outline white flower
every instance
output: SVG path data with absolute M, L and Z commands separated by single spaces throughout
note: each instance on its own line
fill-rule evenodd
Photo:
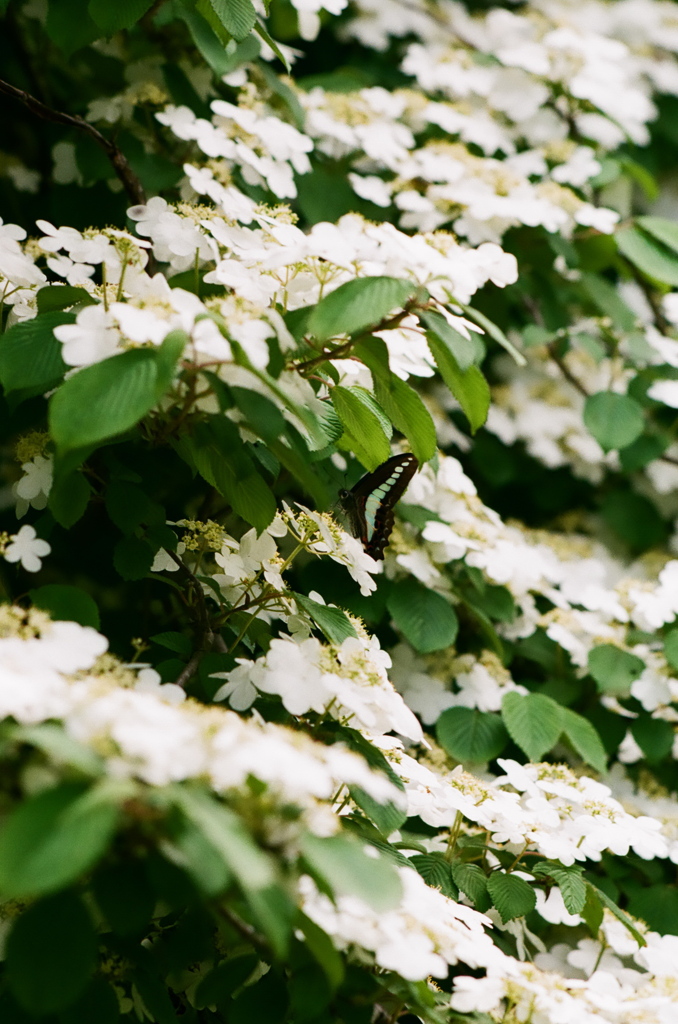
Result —
M 50 554 L 52 546 L 46 541 L 37 537 L 34 527 L 26 524 L 20 528 L 17 534 L 13 535 L 4 553 L 5 560 L 12 563 L 20 561 L 24 569 L 29 572 L 38 572 L 42 567 L 41 559 Z
M 102 305 L 90 305 L 81 310 L 77 315 L 75 324 L 60 325 L 54 328 L 54 333 L 58 340 L 62 342 L 62 357 L 69 366 L 87 366 L 105 359 L 116 353 L 119 348 L 120 336 L 113 317 Z
M 648 389 L 647 396 L 672 408 L 678 408 L 678 380 L 668 380 L 656 380 Z
M 15 491 L 17 498 L 17 517 L 21 518 L 30 506 L 39 510 L 46 506 L 53 479 L 53 461 L 51 457 L 39 455 L 29 462 L 22 464 L 24 475 L 15 485 Z

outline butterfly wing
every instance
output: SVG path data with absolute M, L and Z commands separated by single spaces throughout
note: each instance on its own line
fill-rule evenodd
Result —
M 343 492 L 340 498 L 344 510 L 348 516 L 353 534 L 359 538 L 368 554 L 377 559 L 382 559 L 394 525 L 394 506 L 400 498 L 418 467 L 418 460 L 410 453 L 391 457 L 373 472 L 365 475 L 350 492 Z

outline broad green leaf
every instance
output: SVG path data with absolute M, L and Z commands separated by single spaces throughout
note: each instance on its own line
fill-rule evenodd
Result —
M 408 817 L 404 807 L 404 800 L 399 804 L 391 802 L 380 803 L 364 790 L 357 786 L 350 786 L 349 790 L 351 797 L 376 826 L 383 836 L 387 837 L 402 826 Z
M 256 12 L 250 0 L 209 0 L 211 6 L 222 25 L 232 37 L 238 41 L 242 41 L 252 30 L 256 21 Z
M 73 892 L 63 892 L 32 904 L 15 920 L 7 941 L 5 966 L 7 983 L 16 1000 L 28 1013 L 40 1016 L 64 1010 L 84 992 L 95 966 L 97 951 L 97 937 L 89 915 L 81 900 Z
M 146 12 L 152 6 L 153 0 L 116 0 L 115 4 L 107 0 L 89 0 L 88 11 L 93 20 L 101 29 L 103 34 L 110 35 L 118 31 L 131 28 Z
M 104 769 L 104 761 L 92 748 L 81 743 L 65 732 L 60 724 L 48 722 L 33 726 L 18 726 L 12 733 L 12 737 L 19 742 L 26 743 L 45 753 L 51 762 L 57 765 L 63 765 L 87 776 L 100 777 Z
M 339 645 L 349 636 L 356 637 L 357 633 L 346 613 L 339 608 L 329 607 L 298 593 L 290 592 L 297 604 L 307 613 L 323 632 L 330 643 Z
M 186 24 L 197 49 L 214 73 L 218 76 L 230 73 L 233 69 L 233 60 L 231 52 L 225 46 L 209 23 L 195 8 L 196 7 L 189 1 L 176 4 L 178 15 Z M 235 44 L 232 45 L 235 50 Z
M 672 250 L 678 253 L 678 224 L 675 220 L 671 220 L 663 217 L 652 216 L 651 215 L 636 217 L 636 222 L 648 233 Z
M 37 307 L 39 315 L 63 310 L 76 305 L 80 306 L 95 304 L 96 302 L 84 288 L 62 284 L 52 284 L 41 287 L 37 293 Z
M 644 417 L 642 407 L 630 396 L 603 391 L 590 396 L 586 400 L 584 410 L 584 423 L 589 431 L 605 451 L 624 448 L 633 443 L 642 434 L 644 427 Z
M 128 537 L 123 537 L 115 546 L 113 556 L 113 564 L 116 570 L 123 579 L 129 581 L 142 579 L 149 573 L 155 557 L 155 552 L 152 546 L 143 538 L 132 535 Z
M 211 1005 L 218 1004 L 226 1000 L 230 1000 L 234 992 L 239 989 L 253 974 L 260 962 L 256 954 L 245 953 L 232 956 L 218 964 L 203 977 L 196 988 L 194 1004 L 198 1010 L 202 1010 Z
M 301 852 L 309 867 L 330 890 L 338 895 L 354 895 L 365 901 L 375 910 L 383 913 L 395 908 L 399 903 L 402 893 L 402 886 L 395 868 L 386 858 L 370 856 L 365 852 L 363 844 L 348 836 L 340 834 L 324 838 L 308 833 L 301 840 Z
M 369 368 L 373 378 L 376 399 L 387 415 L 391 423 L 409 439 L 414 455 L 422 463 L 432 458 L 435 453 L 437 445 L 435 428 L 431 415 L 417 392 L 410 386 L 390 371 L 387 346 L 381 338 L 372 337 L 355 346 L 355 353 Z
M 477 366 L 472 365 L 463 373 L 448 347 L 430 330 L 427 334 L 427 341 L 437 367 L 445 383 L 460 405 L 474 434 L 485 423 L 490 403 L 490 391 L 486 380 Z
M 630 226 L 620 229 L 614 236 L 617 247 L 622 254 L 635 266 L 650 278 L 674 286 L 678 286 L 678 255 L 658 241 L 636 227 Z
M 607 766 L 607 756 L 604 746 L 598 733 L 592 724 L 585 718 L 571 709 L 563 707 L 561 711 L 563 722 L 563 732 L 571 744 L 584 761 L 601 773 L 605 773 Z
M 116 799 L 117 791 L 105 785 L 97 786 L 87 790 L 75 783 L 65 783 L 28 798 L 11 813 L 0 833 L 0 891 L 4 897 L 27 897 L 52 892 L 71 883 L 92 866 L 104 853 L 116 829 L 119 814 Z
M 191 652 L 193 648 L 192 640 L 184 634 L 176 632 L 168 631 L 149 637 L 150 641 L 177 653 L 188 656 Z
M 396 626 L 418 653 L 430 653 L 441 650 L 454 644 L 458 629 L 458 620 L 454 609 L 446 599 L 414 579 L 410 578 L 396 582 L 390 592 L 387 599 L 387 606 Z
M 450 863 L 441 853 L 432 853 L 428 854 L 418 854 L 411 857 L 411 863 L 429 886 L 437 888 L 445 895 L 452 899 L 457 900 L 459 895 L 458 887 L 454 881 Z
M 120 1024 L 120 1018 L 118 997 L 115 990 L 109 982 L 99 975 L 95 975 L 87 986 L 83 994 L 59 1014 L 59 1024 L 82 1024 L 86 1021 L 91 1021 L 97 1024 Z
M 602 644 L 591 649 L 588 656 L 588 670 L 598 685 L 599 690 L 604 693 L 619 696 L 624 696 L 628 695 L 631 683 L 640 677 L 645 668 L 645 663 L 638 657 L 611 644 Z
M 498 756 L 502 752 L 507 741 L 507 733 L 499 715 L 466 707 L 453 707 L 444 710 L 436 722 L 436 736 L 442 747 L 456 760 L 463 763 L 484 763 Z
M 321 300 L 311 312 L 308 323 L 308 330 L 320 341 L 325 341 L 335 336 L 347 334 L 351 335 L 380 324 L 388 314 L 403 308 L 416 291 L 416 287 L 412 282 L 390 277 L 365 277 L 346 282 Z
M 471 900 L 480 912 L 487 910 L 491 904 L 487 891 L 487 877 L 478 865 L 460 862 L 453 862 L 451 867 L 453 879 L 458 888 Z
M 331 401 L 345 429 L 345 435 L 357 454 L 368 470 L 373 470 L 390 457 L 391 452 L 389 440 L 377 415 L 350 389 L 335 385 L 330 392 Z
M 597 938 L 603 920 L 604 914 L 603 904 L 599 896 L 599 890 L 586 881 L 586 901 L 581 913 L 592 935 Z
M 286 422 L 279 408 L 270 399 L 256 391 L 240 387 L 232 387 L 230 391 L 235 403 L 242 413 L 248 427 L 267 443 L 284 435 L 286 430 Z
M 531 761 L 537 761 L 554 746 L 563 730 L 563 707 L 547 695 L 536 693 L 521 695 L 514 691 L 504 695 L 502 706 L 502 718 L 512 739 L 527 755 Z
M 92 886 L 97 905 L 115 932 L 120 935 L 130 935 L 145 929 L 152 918 L 156 900 L 155 893 L 150 885 L 142 861 L 129 861 L 116 864 L 108 864 L 94 874 Z
M 153 349 L 135 349 L 112 357 L 85 368 L 65 381 L 50 401 L 49 416 L 50 432 L 61 453 L 93 445 L 126 432 L 133 427 L 153 408 L 159 397 L 157 391 L 158 369 L 157 352 Z
M 668 662 L 674 669 L 678 669 L 678 628 L 674 628 L 668 632 L 664 639 L 664 653 Z
M 536 894 L 533 888 L 523 879 L 515 875 L 498 870 L 494 870 L 489 876 L 487 882 L 488 892 L 504 923 L 510 920 L 524 916 L 533 910 L 536 905 Z
M 419 313 L 419 319 L 425 324 L 426 328 L 448 347 L 463 374 L 470 366 L 481 361 L 485 353 L 484 346 L 478 335 L 473 332 L 470 340 L 453 328 L 442 314 L 433 310 L 424 310 Z
M 211 897 L 224 892 L 233 881 L 233 875 L 220 853 L 204 834 L 194 823 L 184 819 L 179 830 L 167 848 L 171 851 L 172 861 L 183 869 L 200 891 Z
M 56 521 L 62 526 L 67 529 L 79 521 L 86 511 L 92 492 L 92 487 L 82 472 L 76 470 L 70 473 L 57 472 L 55 476 L 48 500 L 48 506 Z
M 506 336 L 499 326 L 478 310 L 471 306 L 456 301 L 456 303 L 463 311 L 465 315 L 479 326 L 502 347 L 508 352 L 519 366 L 526 366 L 526 359 L 524 355 L 516 349 Z
M 663 935 L 678 935 L 678 891 L 673 882 L 666 884 L 662 883 L 635 888 L 629 895 L 627 907 L 629 914 L 646 922 L 650 929 Z
M 533 869 L 536 878 L 549 877 L 557 884 L 561 892 L 566 909 L 572 914 L 577 914 L 583 911 L 586 901 L 586 883 L 583 877 L 583 868 L 578 865 L 564 866 L 557 861 L 539 861 Z
M 100 28 L 91 18 L 82 0 L 58 0 L 48 5 L 45 29 L 50 40 L 68 56 L 97 39 L 103 34 Z
M 645 938 L 638 930 L 629 916 L 600 888 L 596 886 L 591 882 L 587 882 L 587 887 L 594 891 L 595 895 L 600 901 L 626 928 L 636 941 L 639 947 L 643 947 L 647 945 Z
M 299 911 L 296 923 L 297 927 L 302 931 L 305 937 L 308 950 L 321 967 L 331 986 L 335 989 L 339 987 L 343 981 L 345 972 L 342 957 L 336 949 L 329 935 L 301 911 Z
M 643 714 L 631 722 L 631 732 L 638 745 L 642 750 L 649 762 L 655 763 L 664 759 L 670 754 L 675 737 L 675 730 L 672 723 Z
M 240 819 L 232 810 L 200 790 L 186 787 L 176 790 L 176 802 L 188 820 L 201 830 L 208 841 L 222 856 L 227 866 L 246 891 L 265 889 L 274 883 L 275 877 L 272 859 L 258 847 Z
M 59 312 L 50 312 L 38 316 L 33 319 L 15 324 L 0 337 L 0 380 L 6 392 L 43 386 L 47 388 L 54 385 L 63 375 L 67 368 L 61 356 L 62 346 L 52 333 L 55 326 L 74 323 L 74 314 Z
M 31 600 L 35 606 L 43 609 L 49 613 L 52 619 L 78 622 L 82 625 L 99 629 L 100 623 L 99 611 L 96 603 L 90 595 L 78 587 L 68 584 L 48 584 L 41 587 L 32 589 L 29 593 Z
M 616 286 L 599 275 L 589 272 L 584 272 L 581 276 L 581 284 L 593 303 L 601 313 L 611 318 L 615 326 L 625 331 L 632 331 L 636 324 L 637 319 L 636 315 L 622 299 Z

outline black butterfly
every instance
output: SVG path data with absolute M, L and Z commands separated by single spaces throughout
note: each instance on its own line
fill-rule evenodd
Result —
M 339 493 L 339 504 L 349 520 L 351 532 L 361 540 L 366 552 L 376 559 L 382 559 L 394 524 L 394 507 L 418 468 L 418 461 L 414 455 L 408 453 L 391 457 L 373 472 L 367 474 L 350 490 L 342 489 Z

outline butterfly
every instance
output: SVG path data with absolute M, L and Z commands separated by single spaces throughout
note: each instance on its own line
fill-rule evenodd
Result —
M 394 506 L 401 497 L 419 465 L 416 457 L 410 453 L 392 456 L 374 471 L 363 476 L 351 490 L 342 489 L 339 493 L 339 504 L 349 520 L 351 532 L 360 539 L 367 553 L 376 559 L 382 559 L 394 525 Z

